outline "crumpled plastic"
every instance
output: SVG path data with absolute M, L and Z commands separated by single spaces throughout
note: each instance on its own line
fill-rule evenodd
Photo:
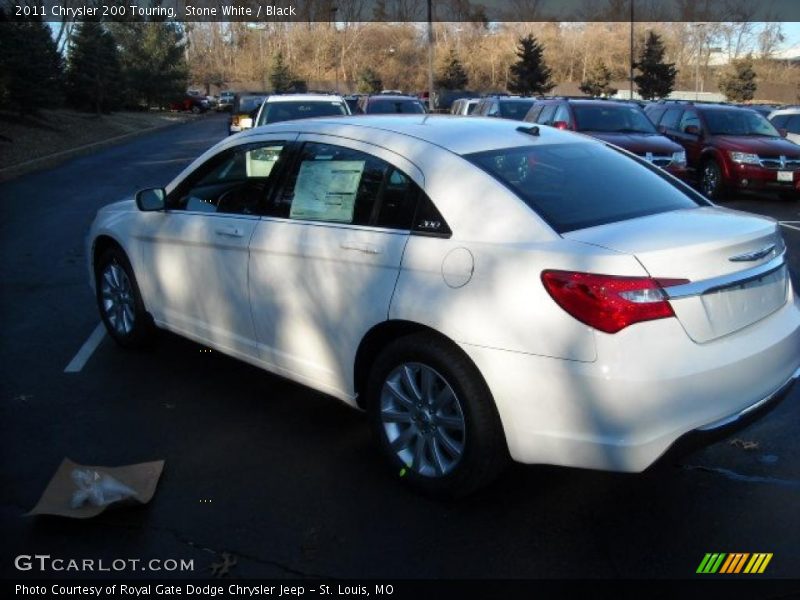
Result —
M 105 473 L 90 468 L 75 468 L 71 474 L 71 478 L 78 488 L 72 495 L 71 508 L 76 509 L 86 504 L 97 507 L 106 506 L 114 502 L 137 496 L 136 491 Z

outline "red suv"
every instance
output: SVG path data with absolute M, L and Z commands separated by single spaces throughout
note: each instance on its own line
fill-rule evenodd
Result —
M 755 110 L 726 105 L 678 103 L 664 102 L 647 106 L 645 112 L 661 132 L 685 148 L 689 166 L 699 179 L 702 190 L 708 198 L 717 199 L 728 189 L 774 190 L 784 197 L 800 200 L 800 146 L 784 139 L 771 123 Z
M 557 98 L 536 101 L 525 117 L 524 121 L 537 123 L 580 132 L 599 139 L 622 148 L 681 178 L 686 178 L 686 155 L 682 146 L 671 141 L 659 133 L 639 106 L 633 103 L 594 99 L 579 99 Z

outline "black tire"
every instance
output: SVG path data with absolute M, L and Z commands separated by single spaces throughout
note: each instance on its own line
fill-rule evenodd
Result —
M 720 166 L 713 158 L 705 162 L 702 167 L 700 184 L 703 194 L 709 199 L 714 201 L 719 200 L 725 191 L 725 187 L 722 178 L 722 172 Z
M 96 301 L 101 318 L 111 338 L 123 348 L 141 348 L 150 344 L 154 339 L 156 330 L 151 316 L 146 312 L 133 270 L 125 253 L 119 247 L 113 246 L 103 251 L 95 265 L 95 277 Z M 121 304 L 127 305 L 128 310 L 116 308 Z M 128 286 L 122 283 L 127 278 Z M 116 305 L 108 305 L 115 301 Z M 117 287 L 113 286 L 116 279 Z
M 387 346 L 378 356 L 371 370 L 367 386 L 367 408 L 371 429 L 382 453 L 388 461 L 393 472 L 405 483 L 424 493 L 435 496 L 462 497 L 489 483 L 498 476 L 509 461 L 508 449 L 499 416 L 491 394 L 479 371 L 463 351 L 452 343 L 432 333 L 418 333 L 399 338 Z M 386 422 L 390 413 L 395 417 L 399 415 L 387 402 L 397 401 L 398 397 L 388 391 L 389 378 L 405 372 L 403 365 L 420 369 L 416 376 L 423 377 L 421 371 L 438 376 L 428 387 L 441 405 L 436 409 L 422 401 L 422 395 L 417 395 L 418 404 L 407 411 L 420 415 L 427 406 L 428 416 L 422 425 L 418 416 L 411 421 Z M 407 445 L 401 445 L 402 451 L 415 457 L 401 458 L 398 448 L 393 449 L 387 428 L 393 429 L 396 444 L 412 427 L 417 432 Z M 447 424 L 462 418 L 463 430 L 449 428 Z M 459 445 L 463 450 L 456 459 L 449 449 Z M 425 385 L 425 379 L 417 379 L 419 390 Z M 420 433 L 420 427 L 426 427 L 426 433 Z M 444 387 L 449 385 L 452 395 Z M 423 450 L 419 451 L 421 437 Z

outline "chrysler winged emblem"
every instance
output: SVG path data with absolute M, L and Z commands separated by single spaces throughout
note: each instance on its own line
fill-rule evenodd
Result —
M 733 256 L 729 258 L 729 261 L 736 262 L 749 262 L 758 260 L 772 253 L 776 246 L 774 243 L 758 250 Z

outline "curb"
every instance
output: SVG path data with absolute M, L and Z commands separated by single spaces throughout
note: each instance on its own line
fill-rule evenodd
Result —
M 57 166 L 73 158 L 90 154 L 98 150 L 153 132 L 194 122 L 199 119 L 190 119 L 183 121 L 150 127 L 109 138 L 74 148 L 57 152 L 8 167 L 0 169 L 0 182 L 4 183 L 26 174 Z M 206 118 L 207 115 L 203 115 L 198 118 Z

